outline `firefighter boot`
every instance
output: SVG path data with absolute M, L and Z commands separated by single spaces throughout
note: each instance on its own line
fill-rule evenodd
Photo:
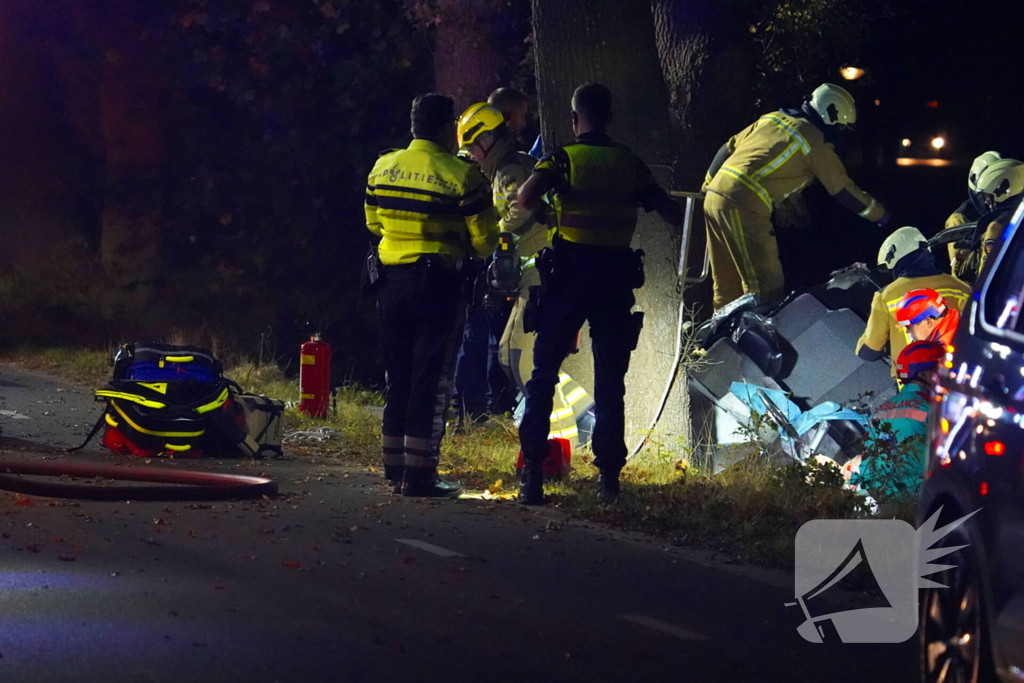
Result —
M 598 496 L 602 501 L 611 502 L 617 500 L 620 494 L 619 470 L 607 469 L 602 469 L 599 474 L 598 481 Z
M 544 505 L 543 486 L 543 471 L 541 463 L 526 462 L 523 470 L 518 498 L 519 502 L 525 505 Z
M 402 493 L 402 483 L 403 483 L 405 467 L 403 466 L 391 466 L 385 465 L 384 470 L 385 477 L 393 489 L 393 493 L 398 494 Z
M 401 488 L 402 495 L 409 497 L 458 497 L 462 491 L 462 487 L 458 483 L 448 482 L 438 477 L 435 470 L 429 469 L 406 467 Z

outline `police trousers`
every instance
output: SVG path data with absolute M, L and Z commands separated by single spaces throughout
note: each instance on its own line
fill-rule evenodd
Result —
M 377 310 L 379 332 L 386 372 L 386 385 L 382 432 L 382 459 L 385 466 L 401 466 L 433 470 L 437 467 L 450 398 L 453 362 L 464 314 L 460 275 L 428 256 L 413 264 L 385 267 L 385 277 L 378 291 Z
M 713 306 L 716 310 L 747 293 L 756 294 L 759 303 L 769 303 L 781 299 L 784 293 L 784 277 L 774 230 L 770 217 L 757 213 L 725 196 L 709 190 L 703 201 L 713 283 Z
M 544 296 L 536 319 L 537 335 L 533 350 L 533 372 L 526 386 L 525 410 L 519 432 L 524 459 L 532 463 L 541 463 L 546 455 L 555 390 L 558 383 L 560 366 L 574 346 L 577 334 L 584 322 L 589 321 L 595 372 L 594 385 L 595 419 L 592 443 L 596 467 L 618 471 L 625 465 L 627 452 L 624 436 L 625 418 L 624 414 L 625 376 L 628 370 L 631 352 L 636 346 L 639 328 L 631 309 L 635 302 L 632 279 L 636 269 L 631 249 L 589 247 L 561 241 L 555 245 L 555 280 Z

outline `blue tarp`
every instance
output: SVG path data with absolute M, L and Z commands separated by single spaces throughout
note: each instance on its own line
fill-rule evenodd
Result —
M 763 415 L 767 415 L 767 408 L 758 394 L 760 390 L 783 412 L 798 434 L 802 436 L 814 428 L 823 421 L 834 420 L 847 420 L 859 422 L 866 427 L 869 421 L 865 416 L 831 401 L 826 401 L 805 412 L 789 399 L 785 392 L 739 382 L 733 382 L 730 387 L 730 393 L 753 411 Z M 783 439 L 787 438 L 783 432 Z

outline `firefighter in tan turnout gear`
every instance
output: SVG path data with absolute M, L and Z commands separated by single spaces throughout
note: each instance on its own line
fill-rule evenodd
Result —
M 1002 156 L 997 151 L 988 151 L 976 157 L 972 164 L 968 178 L 968 196 L 946 220 L 943 228 L 948 229 L 979 220 L 988 210 L 978 184 L 982 174 L 991 164 L 1002 160 Z M 973 282 L 979 268 L 980 252 L 957 247 L 955 243 L 949 243 L 948 248 L 952 274 L 965 281 Z
M 791 195 L 798 193 L 817 179 L 839 203 L 867 220 L 886 225 L 891 217 L 883 205 L 858 187 L 849 177 L 835 150 L 835 139 L 838 129 L 856 122 L 856 107 L 852 95 L 840 86 L 824 84 L 817 88 L 800 110 L 786 109 L 767 114 L 730 139 L 716 154 L 705 181 L 706 194 L 704 204 L 714 286 L 714 308 L 718 309 L 746 293 L 755 293 L 762 304 L 777 300 L 784 295 L 784 279 L 771 215 L 777 205 Z
M 514 297 L 513 307 L 500 342 L 499 355 L 502 366 L 522 391 L 533 371 L 533 347 L 536 333 L 524 331 L 523 316 L 529 296 L 530 286 L 540 285 L 540 277 L 535 266 L 535 258 L 538 251 L 551 245 L 547 225 L 536 220 L 534 213 L 524 208 L 517 200 L 518 189 L 530 175 L 537 159 L 515 149 L 513 137 L 502 112 L 489 103 L 477 103 L 469 107 L 458 120 L 459 147 L 469 152 L 491 183 L 493 202 L 498 212 L 501 235 L 511 237 L 521 270 L 520 281 L 507 289 L 507 295 Z M 563 372 L 556 393 L 551 419 L 551 435 L 570 439 L 574 444 L 578 438 L 577 410 L 585 412 L 593 402 L 588 393 Z M 490 282 L 501 285 L 492 277 Z

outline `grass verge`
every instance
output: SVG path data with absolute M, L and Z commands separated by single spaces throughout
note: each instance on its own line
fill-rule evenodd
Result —
M 792 566 L 794 536 L 800 525 L 811 519 L 863 517 L 869 515 L 858 496 L 842 488 L 837 469 L 819 465 L 770 466 L 760 455 L 761 446 L 751 437 L 748 457 L 716 476 L 691 467 L 686 457 L 653 443 L 622 472 L 623 496 L 615 506 L 598 501 L 595 487 L 596 471 L 586 448 L 573 453 L 573 470 L 569 479 L 546 486 L 551 505 L 575 517 L 607 523 L 620 528 L 655 534 L 674 544 L 708 548 L 730 557 L 775 566 Z M 330 418 L 316 421 L 289 408 L 286 415 L 286 433 L 310 432 L 324 428 L 332 430 L 330 438 L 320 441 L 295 435 L 289 445 L 294 452 L 310 458 L 339 461 L 379 472 L 380 394 L 349 385 L 339 388 Z M 495 418 L 495 426 L 446 437 L 440 472 L 460 481 L 472 495 L 488 499 L 512 500 L 516 490 L 515 462 L 518 451 L 518 436 L 510 420 Z M 108 350 L 24 349 L 0 354 L 1 360 L 63 376 L 94 386 L 101 386 L 110 376 L 110 354 Z M 230 366 L 225 373 L 247 390 L 290 401 L 298 400 L 297 380 L 286 378 L 276 367 L 242 362 Z M 912 505 L 901 509 L 881 511 L 881 516 L 913 517 Z

